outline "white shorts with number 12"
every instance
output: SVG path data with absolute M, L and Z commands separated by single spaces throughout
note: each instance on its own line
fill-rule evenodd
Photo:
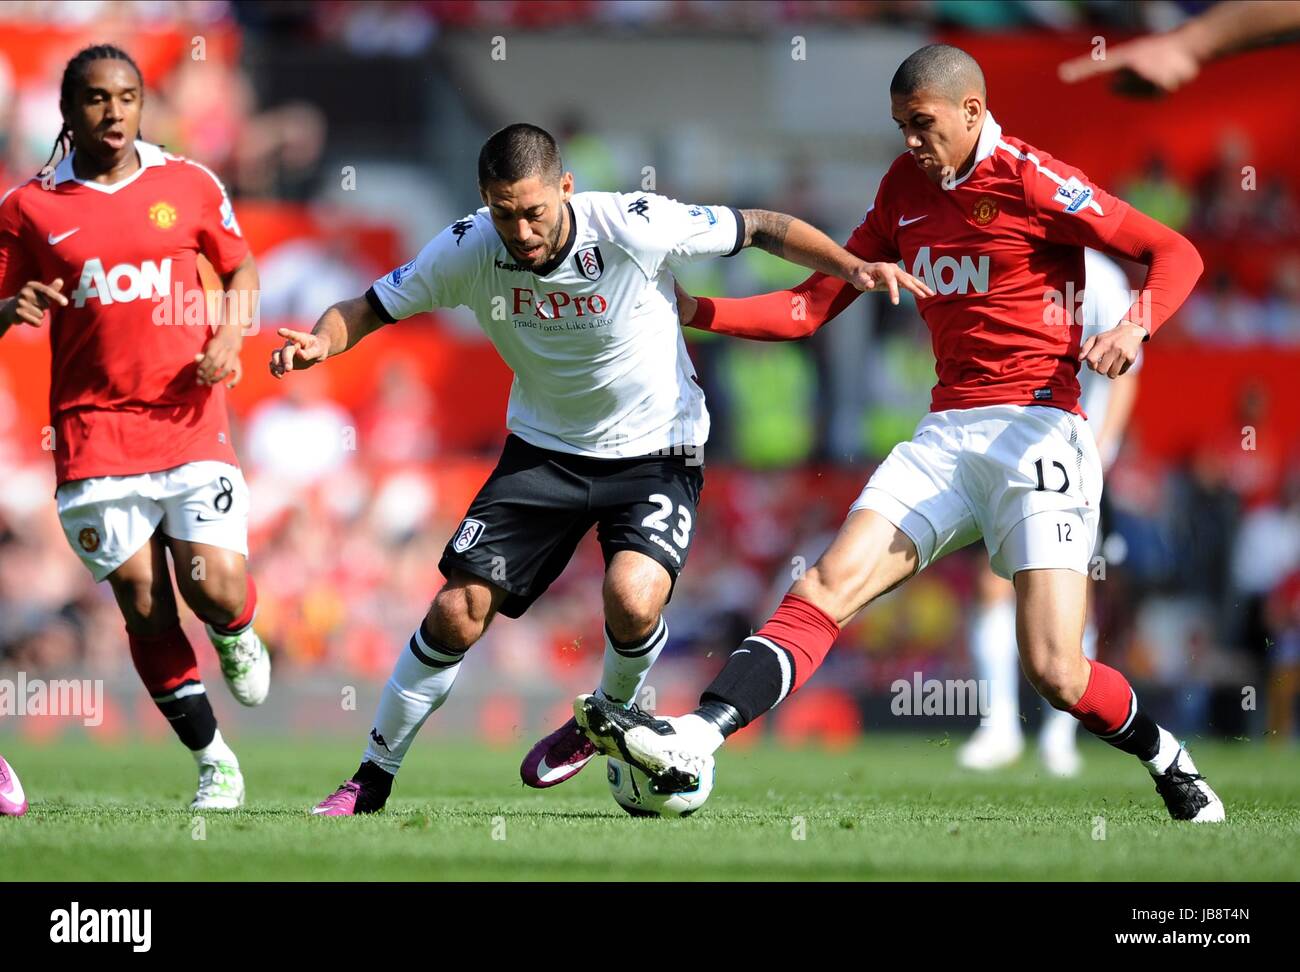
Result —
M 877 469 L 850 510 L 874 509 L 905 533 L 917 547 L 921 570 L 943 555 L 983 537 L 994 572 L 1008 580 L 1023 569 L 1066 568 L 1087 574 L 1097 535 L 1102 484 L 1101 465 L 1092 433 L 1084 418 L 1051 406 L 996 405 L 932 412 L 919 424 L 912 439 L 896 446 Z

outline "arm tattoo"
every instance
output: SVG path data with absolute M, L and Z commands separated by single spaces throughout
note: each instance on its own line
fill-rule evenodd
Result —
M 778 256 L 784 256 L 784 245 L 786 236 L 793 218 L 787 215 L 764 210 L 743 210 L 742 215 L 744 219 L 747 233 L 746 245 L 752 245 Z

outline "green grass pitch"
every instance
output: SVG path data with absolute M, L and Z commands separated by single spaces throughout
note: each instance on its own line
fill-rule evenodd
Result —
M 1300 880 L 1300 752 L 1252 742 L 1193 744 L 1192 753 L 1228 807 L 1226 825 L 1197 827 L 1170 822 L 1145 772 L 1129 758 L 1084 739 L 1085 773 L 1079 780 L 1047 778 L 1030 754 L 1009 770 L 979 776 L 956 768 L 953 740 L 877 734 L 852 749 L 836 752 L 758 747 L 721 753 L 717 788 L 708 806 L 690 820 L 633 820 L 612 803 L 600 759 L 572 782 L 547 791 L 528 791 L 518 782 L 517 763 L 523 754 L 430 737 L 416 743 L 383 815 L 336 819 L 310 818 L 306 811 L 356 766 L 356 743 L 235 739 L 249 788 L 249 805 L 239 813 L 206 813 L 200 825 L 187 806 L 196 780 L 192 762 L 176 745 L 103 748 L 80 743 L 35 746 L 0 736 L 0 749 L 19 772 L 33 806 L 24 818 L 0 818 L 0 878 L 7 880 L 813 880 Z

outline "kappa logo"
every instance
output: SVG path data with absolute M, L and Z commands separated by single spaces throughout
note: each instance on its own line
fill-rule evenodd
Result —
M 481 537 L 485 526 L 482 521 L 472 518 L 467 518 L 463 522 L 451 546 L 456 553 L 463 553 L 474 546 Z
M 638 198 L 627 207 L 630 214 L 641 215 L 648 223 L 651 219 L 647 214 L 649 206 L 649 201 L 643 196 Z
M 592 246 L 579 251 L 575 256 L 575 263 L 580 273 L 586 278 L 594 281 L 600 278 L 603 272 L 603 259 L 597 246 Z
M 456 240 L 458 248 L 465 235 L 473 225 L 473 220 L 468 218 L 459 220 L 452 224 L 451 228 Z

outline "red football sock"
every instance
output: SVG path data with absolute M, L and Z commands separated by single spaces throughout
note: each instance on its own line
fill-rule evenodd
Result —
M 172 628 L 156 635 L 144 635 L 127 632 L 132 658 L 136 669 L 149 694 L 156 698 L 172 694 L 180 686 L 188 682 L 200 682 L 200 677 L 194 652 L 179 624 Z
M 1135 706 L 1135 695 L 1126 678 L 1117 670 L 1097 661 L 1092 660 L 1089 680 L 1083 696 L 1068 711 L 1080 721 L 1085 728 L 1097 735 L 1107 736 L 1118 732 L 1129 722 Z
M 178 623 L 174 628 L 155 635 L 141 635 L 128 632 L 131 655 L 137 671 L 154 701 L 182 743 L 192 751 L 201 751 L 213 741 L 217 730 L 216 720 L 201 680 L 193 649 Z
M 794 692 L 806 682 L 822 663 L 841 630 L 839 625 L 827 614 L 811 602 L 794 594 L 787 594 L 774 614 L 755 635 L 771 640 L 789 651 L 794 664 L 793 680 L 790 692 Z

